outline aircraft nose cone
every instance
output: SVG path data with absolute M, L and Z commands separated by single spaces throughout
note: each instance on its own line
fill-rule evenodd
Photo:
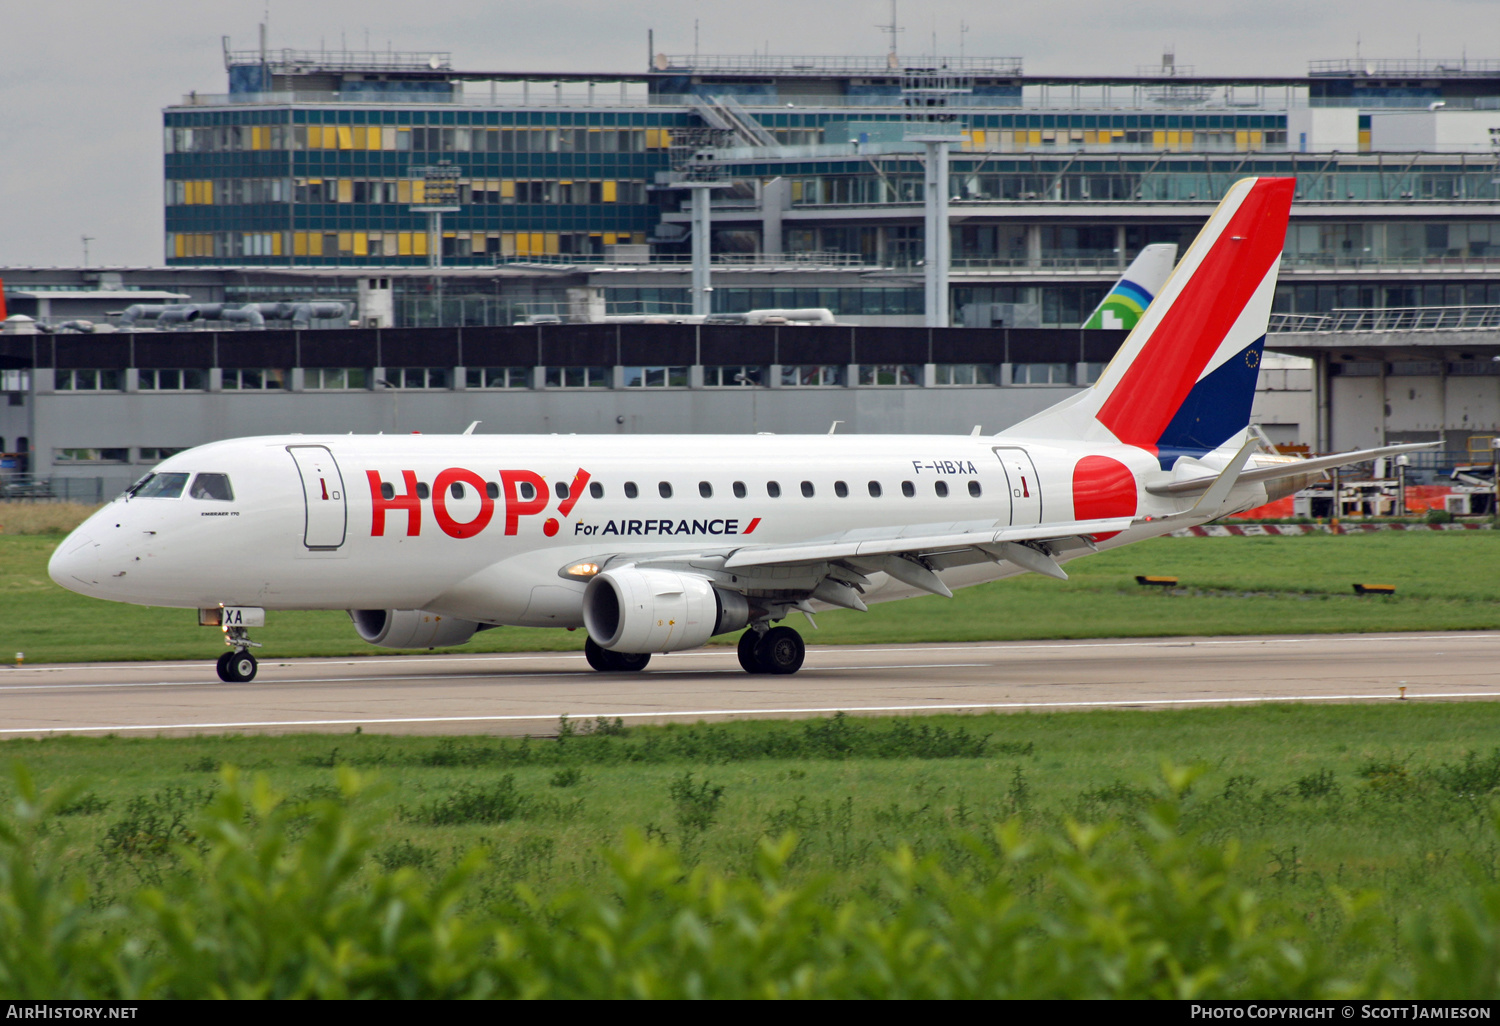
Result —
M 77 532 L 67 536 L 54 552 L 48 563 L 48 572 L 53 581 L 66 589 L 87 594 L 99 584 L 100 565 L 97 553 L 99 546 L 90 536 Z

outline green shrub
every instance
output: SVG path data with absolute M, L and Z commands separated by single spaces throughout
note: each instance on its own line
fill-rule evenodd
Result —
M 338 797 L 292 802 L 226 768 L 222 787 L 192 823 L 191 842 L 175 845 L 180 869 L 104 903 L 81 883 L 50 824 L 75 794 L 41 797 L 24 768 L 15 770 L 14 807 L 0 818 L 0 995 L 8 999 L 604 997 L 1193 998 L 1492 997 L 1500 985 L 1500 884 L 1477 878 L 1468 897 L 1437 914 L 1415 916 L 1398 939 L 1413 952 L 1412 970 L 1397 972 L 1381 957 L 1366 978 L 1348 979 L 1325 951 L 1389 950 L 1390 931 L 1376 928 L 1368 898 L 1344 898 L 1334 936 L 1314 933 L 1304 917 L 1236 881 L 1237 843 L 1208 843 L 1181 824 L 1192 773 L 1170 769 L 1148 801 L 1135 793 L 1106 796 L 1142 808 L 1136 825 L 1066 823 L 1053 831 L 1028 830 L 1019 819 L 954 837 L 971 855 L 962 873 L 898 846 L 852 897 L 833 899 L 827 877 L 791 884 L 786 870 L 798 842 L 794 834 L 762 839 L 747 870 L 731 874 L 686 866 L 681 853 L 632 833 L 610 854 L 611 886 L 602 893 L 573 888 L 544 903 L 519 884 L 503 903 L 480 899 L 486 856 L 472 852 L 429 883 L 410 867 L 412 852 L 377 852 L 355 770 L 339 767 Z M 689 805 L 707 803 L 717 789 L 685 775 L 673 784 Z M 511 854 L 541 866 L 552 851 L 521 852 L 521 844 Z

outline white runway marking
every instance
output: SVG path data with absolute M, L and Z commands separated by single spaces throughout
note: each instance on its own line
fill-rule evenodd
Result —
M 935 643 L 947 651 L 1016 651 L 1162 647 L 1166 648 L 1261 645 L 1316 645 L 1318 639 L 1305 637 L 1285 638 L 1148 638 L 1136 640 L 1068 640 L 1033 642 Z M 452 663 L 475 662 L 485 663 L 556 658 L 561 659 L 584 659 L 582 651 L 513 654 L 500 653 L 464 655 L 320 658 L 316 661 L 323 664 L 345 663 L 362 666 L 393 664 L 409 666 L 426 662 Z M 128 668 L 146 670 L 180 669 L 185 661 L 160 663 L 75 663 L 38 666 L 0 664 L 0 670 L 51 672 L 84 669 Z M 1390 635 L 1359 635 L 1362 643 L 1409 643 L 1431 641 L 1494 641 L 1494 635 L 1456 633 L 1437 635 L 1398 634 Z M 893 653 L 931 651 L 928 647 L 882 646 L 837 646 L 838 651 L 854 653 L 884 652 Z M 685 653 L 670 653 L 659 658 L 672 658 L 714 656 L 735 657 L 735 648 L 714 646 Z M 262 665 L 293 664 L 309 660 L 267 658 Z
M 210 730 L 295 727 L 553 721 L 566 717 L 584 720 L 594 718 L 612 719 L 641 718 L 675 719 L 714 716 L 745 716 L 830 715 L 836 713 L 965 713 L 984 711 L 1083 708 L 1128 708 L 1196 705 L 1264 704 L 1284 702 L 1375 701 L 1412 701 L 1424 699 L 1494 698 L 1495 692 L 1451 692 L 1397 697 L 1389 693 L 1297 696 L 1209 697 L 1194 699 L 1145 699 L 1110 701 L 973 703 L 905 705 L 716 709 L 681 711 L 570 713 L 450 717 L 416 717 L 161 724 L 122 726 L 73 726 L 42 728 L 0 729 L 0 734 L 16 734 L 182 730 Z
M 24 691 L 60 691 L 84 689 L 150 688 L 159 687 L 205 687 L 224 688 L 281 684 L 365 683 L 402 683 L 427 680 L 455 681 L 466 680 L 510 680 L 571 677 L 594 677 L 597 671 L 554 670 L 525 673 L 472 673 L 390 677 L 376 676 L 356 677 L 282 678 L 259 678 L 252 684 L 235 685 L 206 678 L 194 681 L 112 682 L 74 684 L 29 684 L 0 686 L 0 694 Z M 907 669 L 974 668 L 992 665 L 988 663 L 920 663 L 859 666 L 805 667 L 810 671 L 825 672 Z M 681 669 L 652 669 L 655 676 L 729 672 Z M 643 679 L 637 676 L 623 679 Z M 737 665 L 734 672 L 742 672 Z

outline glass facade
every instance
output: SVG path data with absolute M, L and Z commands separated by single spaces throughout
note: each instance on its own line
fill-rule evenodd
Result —
M 263 106 L 168 110 L 164 116 L 166 257 L 169 264 L 241 264 L 253 266 L 426 266 L 431 246 L 427 214 L 411 209 L 427 203 L 425 168 L 442 165 L 457 169 L 456 211 L 444 215 L 440 242 L 445 265 L 483 265 L 514 257 L 596 254 L 617 243 L 642 244 L 658 219 L 647 185 L 667 166 L 673 129 L 689 122 L 688 112 L 568 110 L 490 111 L 332 104 L 325 106 Z
M 774 288 L 715 272 L 712 313 L 730 315 L 765 309 L 827 308 L 838 318 L 914 320 L 923 316 L 923 168 L 919 144 L 903 141 L 914 115 L 898 77 L 830 64 L 825 89 L 798 93 L 801 71 L 767 57 L 765 80 L 663 75 L 629 97 L 595 102 L 595 81 L 585 97 L 559 83 L 484 102 L 456 82 L 429 78 L 414 55 L 365 55 L 379 75 L 343 66 L 332 85 L 300 80 L 303 70 L 234 64 L 228 97 L 193 97 L 163 112 L 165 253 L 168 264 L 320 269 L 490 267 L 520 263 L 559 270 L 523 283 L 398 277 L 393 298 L 397 326 L 499 325 L 574 317 L 569 290 L 594 289 L 590 316 L 685 314 L 692 308 L 686 273 L 688 191 L 670 183 L 702 173 L 727 183 L 713 192 L 712 250 L 726 264 L 764 258 L 893 273 L 885 279 L 803 274 L 780 266 Z M 936 120 L 951 134 L 951 309 L 1004 302 L 1034 308 L 1026 324 L 1076 326 L 1143 246 L 1169 241 L 1184 250 L 1233 181 L 1255 175 L 1295 177 L 1299 185 L 1275 308 L 1286 313 L 1321 313 L 1338 306 L 1496 302 L 1490 278 L 1500 281 L 1500 184 L 1492 153 L 1372 153 L 1370 114 L 1349 112 L 1338 151 L 1308 152 L 1300 106 L 1427 106 L 1389 81 L 1367 81 L 1339 65 L 1274 99 L 1259 85 L 1218 85 L 1200 95 L 1138 83 L 1124 94 L 1083 82 L 1033 96 L 992 67 L 962 86 Z M 349 281 L 259 289 L 248 281 L 225 290 L 227 301 L 287 300 L 297 291 L 352 299 Z M 596 259 L 675 273 L 618 284 L 578 267 Z M 710 95 L 736 97 L 718 116 L 704 110 Z M 424 207 L 443 205 L 440 230 Z M 1448 269 L 1464 283 L 1430 280 Z M 1305 280 L 1337 272 L 1353 281 Z M 576 387 L 595 386 L 586 370 Z

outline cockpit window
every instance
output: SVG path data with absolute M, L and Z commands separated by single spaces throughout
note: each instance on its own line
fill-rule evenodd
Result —
M 189 476 L 185 473 L 154 473 L 146 476 L 127 493 L 133 497 L 138 498 L 180 498 Z
M 220 473 L 199 473 L 194 480 L 190 492 L 191 498 L 227 501 L 233 501 L 234 496 L 228 475 Z

